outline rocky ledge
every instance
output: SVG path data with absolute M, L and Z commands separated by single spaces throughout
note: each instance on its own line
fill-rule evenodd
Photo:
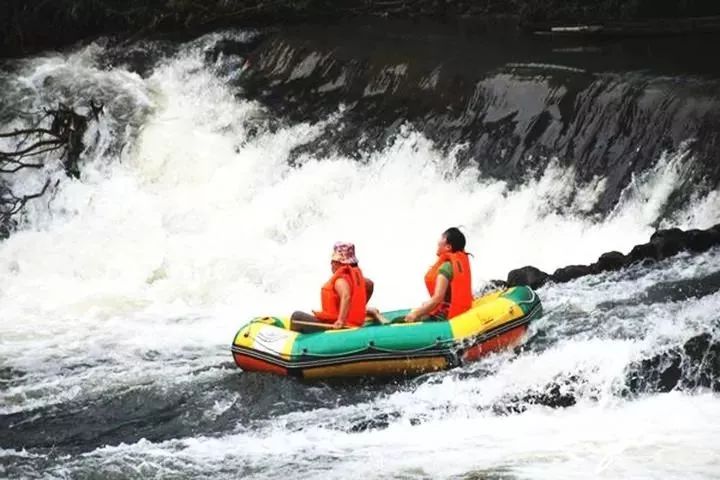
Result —
M 607 252 L 601 255 L 596 262 L 589 265 L 571 265 L 560 268 L 549 274 L 533 266 L 527 266 L 513 270 L 508 273 L 506 282 L 508 286 L 527 285 L 537 289 L 548 282 L 560 283 L 567 282 L 588 275 L 609 271 L 615 271 L 637 263 L 653 262 L 665 259 L 684 251 L 698 253 L 706 251 L 715 246 L 720 245 L 720 223 L 708 229 L 704 230 L 695 229 L 684 231 L 678 228 L 659 230 L 652 235 L 648 243 L 637 245 L 627 254 L 616 251 Z

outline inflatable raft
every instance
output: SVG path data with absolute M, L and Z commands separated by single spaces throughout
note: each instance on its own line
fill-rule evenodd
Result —
M 231 348 L 236 364 L 245 371 L 257 371 L 308 378 L 322 378 L 352 376 L 412 375 L 455 367 L 497 350 L 514 347 L 521 342 L 530 322 L 543 314 L 540 300 L 530 287 L 520 286 L 491 293 L 475 299 L 470 310 L 447 321 L 430 321 L 405 324 L 402 319 L 410 310 L 399 310 L 383 314 L 392 323 L 310 333 L 299 333 L 289 329 L 290 318 L 272 317 L 260 317 L 252 320 L 237 332 Z

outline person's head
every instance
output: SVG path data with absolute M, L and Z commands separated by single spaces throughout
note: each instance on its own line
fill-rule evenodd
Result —
M 446 253 L 461 251 L 464 251 L 466 243 L 466 239 L 463 233 L 457 227 L 451 227 L 442 234 L 438 243 L 437 254 L 440 255 Z
M 343 266 L 358 266 L 358 261 L 355 252 L 355 247 L 353 243 L 347 242 L 336 242 L 334 245 L 331 260 L 331 268 L 333 273 Z

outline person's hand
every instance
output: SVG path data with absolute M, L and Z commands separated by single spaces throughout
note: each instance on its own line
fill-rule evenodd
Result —
M 407 323 L 411 323 L 416 322 L 419 316 L 415 310 L 414 310 L 409 313 L 409 314 L 405 316 L 404 321 Z
M 338 320 L 333 324 L 333 328 L 336 329 L 340 329 L 344 328 L 345 325 L 343 321 L 339 320 Z

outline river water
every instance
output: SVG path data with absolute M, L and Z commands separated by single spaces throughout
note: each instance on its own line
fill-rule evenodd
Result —
M 690 191 L 686 179 L 697 163 L 686 144 L 661 152 L 647 168 L 636 168 L 610 208 L 597 208 L 608 183 L 602 174 L 579 182 L 577 165 L 552 157 L 531 175 L 510 180 L 486 174 L 481 163 L 468 162 L 463 142 L 443 145 L 412 121 L 394 123 L 391 135 L 354 155 L 321 143 L 331 132 L 352 127 L 356 99 L 342 99 L 319 118 L 284 116 L 242 85 L 255 66 L 243 56 L 207 54 L 221 42 L 252 43 L 256 32 L 215 32 L 190 41 L 142 42 L 128 53 L 101 40 L 65 51 L 5 62 L 2 72 L 3 131 L 24 124 L 9 109 L 32 110 L 61 100 L 80 108 L 90 96 L 105 102 L 105 115 L 87 131 L 81 179 L 68 179 L 54 157 L 42 171 L 24 172 L 9 179 L 17 192 L 33 192 L 48 178 L 61 180 L 52 195 L 29 203 L 16 232 L 0 244 L 0 474 L 9 478 L 231 478 L 562 479 L 566 478 L 711 479 L 720 476 L 720 400 L 709 354 L 690 355 L 683 346 L 701 337 L 717 350 L 720 331 L 720 249 L 670 259 L 538 289 L 546 315 L 533 326 L 525 346 L 456 370 L 409 379 L 307 382 L 240 372 L 233 366 L 229 345 L 236 330 L 251 317 L 313 308 L 327 269 L 328 252 L 335 240 L 352 240 L 365 273 L 377 283 L 371 304 L 387 311 L 419 303 L 424 297 L 423 272 L 432 261 L 437 237 L 447 226 L 460 225 L 467 234 L 476 291 L 516 267 L 531 264 L 548 271 L 567 265 L 593 262 L 601 253 L 645 243 L 656 227 L 707 228 L 720 222 L 720 193 L 716 185 Z M 681 379 L 667 388 L 660 379 L 674 352 L 682 359 Z

